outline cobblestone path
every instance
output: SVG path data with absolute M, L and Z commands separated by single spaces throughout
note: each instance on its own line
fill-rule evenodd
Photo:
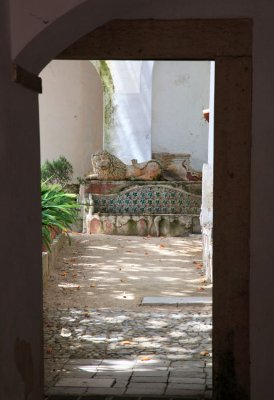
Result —
M 44 309 L 44 323 L 45 393 L 47 399 L 99 399 L 138 398 L 148 396 L 156 398 L 172 398 L 205 399 L 211 397 L 212 384 L 211 365 L 211 306 L 207 305 L 197 306 L 185 305 L 178 307 L 170 306 L 162 307 L 136 306 L 129 309 L 102 307 L 93 308 L 86 305 L 81 307 L 77 304 L 73 307 L 71 303 L 70 294 L 64 293 L 65 299 L 63 306 L 59 296 L 46 299 Z M 66 262 L 69 252 L 75 252 L 75 246 L 71 248 L 65 249 L 61 255 L 60 262 Z M 53 277 L 48 285 L 57 286 L 58 279 Z M 58 274 L 63 273 L 67 264 L 60 264 Z M 78 246 L 77 257 L 81 258 L 81 250 Z M 51 292 L 47 287 L 47 297 Z M 73 295 L 77 296 L 77 288 Z

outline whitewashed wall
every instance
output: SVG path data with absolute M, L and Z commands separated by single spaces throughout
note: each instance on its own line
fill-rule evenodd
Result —
M 71 163 L 74 169 L 74 180 L 79 176 L 81 177 L 90 170 L 90 157 L 92 153 L 102 149 L 103 145 L 103 96 L 101 80 L 94 66 L 89 61 L 59 61 L 56 60 L 49 63 L 40 74 L 43 80 L 43 94 L 39 96 L 40 129 L 41 147 L 41 162 L 43 163 L 46 159 L 51 160 L 58 158 L 60 155 L 64 155 Z
M 111 143 L 114 154 L 126 163 L 130 164 L 132 159 L 137 159 L 139 162 L 151 159 L 151 92 L 153 61 L 108 61 L 108 65 L 110 69 L 115 89 L 115 93 L 113 99 L 115 107 L 114 120 L 114 124 Z
M 152 103 L 152 152 L 158 152 L 181 153 L 191 153 L 192 166 L 196 169 L 201 170 L 203 163 L 207 162 L 208 152 L 208 124 L 203 118 L 202 110 L 209 107 L 210 61 L 158 61 L 154 63 L 153 78 Z

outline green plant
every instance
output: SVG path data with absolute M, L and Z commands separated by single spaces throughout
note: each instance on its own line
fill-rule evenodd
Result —
M 73 168 L 69 161 L 63 156 L 60 156 L 57 160 L 49 161 L 47 160 L 41 167 L 41 177 L 42 181 L 46 181 L 51 184 L 58 184 L 62 186 L 66 185 L 70 180 L 71 182 L 73 172 Z
M 70 242 L 70 239 L 67 230 L 71 228 L 71 224 L 77 220 L 79 207 L 76 200 L 78 195 L 63 192 L 60 185 L 51 185 L 46 182 L 41 182 L 41 196 L 42 218 L 42 243 L 49 251 L 52 240 L 52 232 L 57 230 L 66 232 L 66 233 Z

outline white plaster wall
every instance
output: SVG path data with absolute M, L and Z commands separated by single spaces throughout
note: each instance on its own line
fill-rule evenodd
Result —
M 131 159 L 136 159 L 140 162 L 151 159 L 151 90 L 153 61 L 109 61 L 108 63 L 112 76 L 115 89 L 114 100 L 115 109 L 114 118 L 114 125 L 112 135 L 112 145 L 114 154 L 127 164 L 131 164 Z
M 58 158 L 63 154 L 71 163 L 74 170 L 73 178 L 81 177 L 90 170 L 90 157 L 92 153 L 102 149 L 103 145 L 103 97 L 101 80 L 96 70 L 89 61 L 68 61 L 56 60 L 49 63 L 43 70 L 40 75 L 43 80 L 43 94 L 39 96 L 40 129 L 41 149 L 41 164 L 47 159 L 52 160 Z
M 187 153 L 191 154 L 191 158 L 192 166 L 196 169 L 201 170 L 204 162 L 207 162 L 208 144 L 208 124 L 203 118 L 202 110 L 209 107 L 209 90 L 210 62 L 204 61 L 157 61 L 154 65 L 153 78 L 152 101 L 152 152 Z

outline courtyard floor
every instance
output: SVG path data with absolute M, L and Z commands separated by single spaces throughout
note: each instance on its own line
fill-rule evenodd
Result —
M 211 397 L 212 384 L 211 365 L 211 304 L 193 304 L 191 299 L 203 299 L 211 297 L 211 288 L 205 280 L 201 262 L 202 254 L 201 239 L 199 235 L 183 238 L 130 237 L 98 235 L 72 234 L 71 246 L 66 245 L 60 253 L 55 268 L 44 289 L 44 328 L 45 394 L 48 399 L 82 399 L 131 397 L 138 398 L 153 397 L 205 399 Z M 163 298 L 163 305 L 142 305 L 142 299 L 147 296 Z M 171 305 L 173 297 L 191 298 L 187 304 Z

